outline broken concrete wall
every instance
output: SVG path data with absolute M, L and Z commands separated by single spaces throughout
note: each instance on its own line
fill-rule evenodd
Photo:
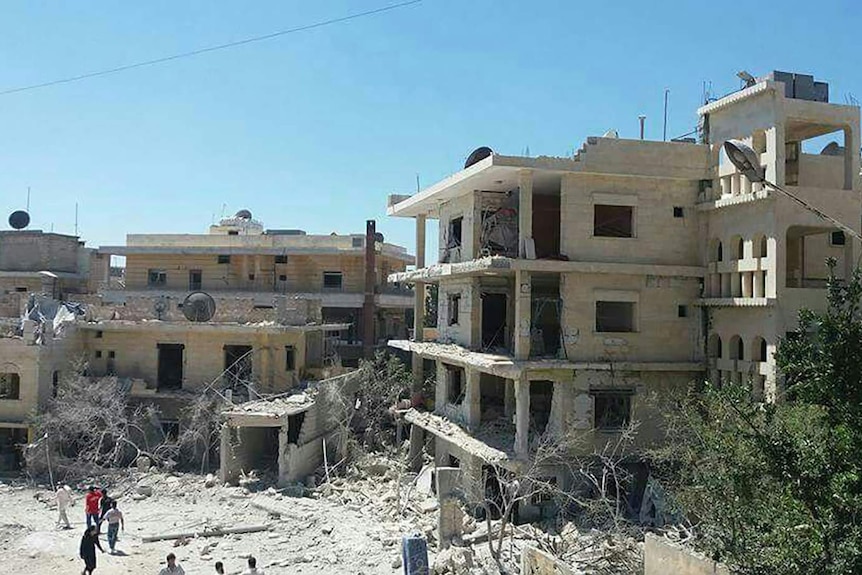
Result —
M 438 341 L 446 343 L 456 343 L 465 347 L 471 348 L 477 345 L 481 326 L 481 302 L 479 284 L 479 280 L 475 278 L 462 279 L 440 282 L 438 294 Z M 457 323 L 455 319 L 454 307 L 457 302 Z
M 724 565 L 711 560 L 692 550 L 671 542 L 664 538 L 647 532 L 644 543 L 644 575 L 730 575 L 730 570 Z
M 440 207 L 439 226 L 439 262 L 454 263 L 468 261 L 479 256 L 477 247 L 481 223 L 480 210 L 476 209 L 475 194 L 466 194 L 443 203 Z M 454 224 L 460 218 L 460 241 L 455 237 Z
M 522 549 L 521 554 L 521 575 L 576 575 L 575 571 L 561 560 L 557 559 L 545 552 L 533 547 L 528 546 Z

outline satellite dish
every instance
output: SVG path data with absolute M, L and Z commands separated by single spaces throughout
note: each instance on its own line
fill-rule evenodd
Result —
M 603 134 L 602 138 L 607 138 L 618 139 L 619 137 L 617 130 L 613 129 L 610 129 Z
M 840 146 L 837 142 L 833 141 L 825 146 L 820 153 L 821 155 L 832 156 L 844 156 L 844 147 Z
M 208 294 L 204 292 L 191 292 L 185 299 L 182 306 L 183 313 L 188 320 L 194 322 L 205 322 L 210 320 L 214 316 L 216 309 L 216 305 L 214 299 Z
M 471 153 L 468 157 L 463 168 L 467 168 L 492 155 L 493 153 L 492 149 L 488 147 L 483 146 L 478 148 Z
M 378 243 L 384 243 L 384 235 L 380 232 L 376 232 L 374 236 L 374 241 Z
M 26 211 L 18 210 L 11 213 L 8 219 L 9 224 L 13 229 L 20 230 L 25 228 L 29 225 L 30 221 L 30 216 Z
M 243 219 L 251 220 L 252 218 L 252 214 L 249 210 L 245 209 L 240 209 L 235 215 L 236 218 Z

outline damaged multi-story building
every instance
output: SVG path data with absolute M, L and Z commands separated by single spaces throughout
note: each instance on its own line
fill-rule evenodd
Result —
M 92 260 L 76 289 L 57 287 L 57 278 L 73 272 L 55 263 L 64 252 L 55 250 L 56 237 L 29 231 L 7 232 L 16 242 L 0 242 L 0 250 L 13 248 L 46 255 L 54 265 L 41 261 L 14 273 L 35 274 L 41 286 L 5 293 L 11 317 L 7 338 L 0 339 L 1 381 L 0 418 L 5 419 L 7 410 L 17 431 L 9 445 L 25 443 L 28 416 L 43 406 L 65 370 L 80 369 L 90 378 L 115 377 L 132 404 L 157 405 L 161 425 L 166 434 L 177 434 L 184 408 L 204 390 L 214 390 L 235 403 L 302 389 L 308 383 L 338 374 L 393 336 L 405 336 L 412 317 L 413 294 L 409 289 L 386 286 L 387 274 L 404 269 L 413 258 L 404 248 L 385 242 L 370 220 L 363 235 L 310 235 L 298 230 L 266 230 L 246 209 L 210 227 L 209 234 L 163 234 L 129 235 L 125 246 L 107 246 L 75 256 L 81 261 Z M 109 264 L 112 257 L 126 258 L 121 282 Z
M 77 348 L 78 340 L 67 335 L 63 312 L 57 318 L 58 305 L 50 310 L 51 319 L 40 323 L 26 318 L 27 307 L 37 294 L 46 294 L 49 299 L 66 299 L 95 291 L 103 277 L 107 277 L 109 260 L 75 236 L 37 230 L 16 229 L 0 231 L 0 470 L 15 469 L 20 463 L 20 451 L 15 447 L 30 442 L 28 417 L 45 404 L 68 364 L 68 356 Z M 13 215 L 9 224 L 19 227 Z M 73 315 L 64 309 L 66 319 L 71 319 Z
M 862 218 L 860 199 L 859 107 L 828 102 L 828 86 L 806 75 L 775 72 L 699 109 L 700 140 L 662 142 L 591 136 L 572 157 L 508 157 L 482 147 L 469 156 L 464 169 L 411 196 L 390 196 L 388 214 L 416 219 L 416 270 L 390 275 L 390 281 L 417 285 L 415 337 L 389 342 L 392 347 L 412 352 L 416 384 L 431 377 L 436 383 L 433 412 L 409 411 L 413 460 L 427 444 L 439 466 L 458 466 L 479 490 L 491 464 L 518 471 L 543 435 L 583 431 L 588 451 L 614 438 L 633 420 L 640 423 L 635 445 L 649 445 L 661 437 L 661 414 L 652 398 L 682 396 L 697 379 L 750 381 L 755 398 L 774 400 L 781 390 L 773 359 L 778 340 L 795 329 L 799 309 L 825 306 L 826 257 L 836 258 L 838 276 L 849 274 L 859 243 L 789 197 L 745 179 L 721 151 L 723 141 L 739 138 L 755 148 L 769 179 L 858 232 Z M 429 283 L 437 285 L 437 330 L 422 330 L 424 290 Z M 438 263 L 425 263 L 426 220 L 439 220 Z M 573 479 L 551 468 L 547 473 L 563 486 Z

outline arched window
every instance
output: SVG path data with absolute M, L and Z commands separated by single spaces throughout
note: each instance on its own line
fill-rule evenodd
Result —
M 743 240 L 741 236 L 734 236 L 731 240 L 730 244 L 731 254 L 732 259 L 739 260 L 744 258 L 744 244 Z
M 761 236 L 758 248 L 759 257 L 768 257 L 768 242 L 766 236 Z
M 729 350 L 730 354 L 730 359 L 740 360 L 744 359 L 744 346 L 743 341 L 737 334 L 731 338 Z
M 715 261 L 719 262 L 723 261 L 723 248 L 722 244 L 719 240 L 716 247 L 716 256 Z
M 761 362 L 766 361 L 767 357 L 767 343 L 765 339 L 758 336 L 753 340 L 751 348 L 751 355 L 752 361 Z

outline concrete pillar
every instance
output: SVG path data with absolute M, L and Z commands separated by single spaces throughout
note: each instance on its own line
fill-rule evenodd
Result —
M 515 359 L 528 359 L 530 355 L 531 315 L 531 281 L 530 272 L 517 270 L 515 276 L 515 318 L 516 324 L 514 339 L 514 353 Z
M 288 430 L 286 425 L 279 427 L 278 440 L 278 484 L 282 485 L 286 484 L 290 473 L 289 465 L 290 459 L 289 455 Z
M 721 273 L 721 297 L 726 298 L 731 296 L 731 273 Z
M 260 286 L 261 278 L 261 267 L 260 256 L 254 254 L 254 268 L 255 284 Z
M 467 428 L 476 428 L 480 424 L 481 416 L 481 374 L 477 369 L 465 368 L 465 393 L 464 404 Z
M 235 458 L 231 448 L 230 433 L 231 429 L 228 424 L 223 424 L 220 431 L 220 463 L 219 478 L 222 483 L 235 483 L 238 473 Z
M 731 195 L 735 196 L 739 195 L 740 191 L 740 184 L 743 177 L 738 173 L 734 173 L 731 177 Z
M 482 257 L 482 243 L 481 239 L 482 233 L 482 192 L 478 190 L 474 190 L 472 200 L 472 208 L 471 225 L 469 230 L 464 230 L 465 237 L 469 237 L 470 243 L 468 247 L 465 240 L 465 247 L 469 248 L 463 255 L 463 261 Z
M 533 175 L 531 170 L 521 170 L 519 173 L 519 254 L 521 258 L 525 258 L 526 254 L 525 249 L 526 241 L 532 239 L 533 190 Z
M 753 297 L 758 298 L 765 297 L 765 272 L 761 271 L 755 271 L 754 274 L 752 290 Z
M 526 459 L 529 454 L 529 425 L 530 403 L 530 382 L 522 375 L 520 379 L 515 382 L 516 408 L 516 429 L 514 450 L 516 457 Z
M 417 342 L 423 341 L 423 335 L 425 316 L 425 284 L 421 282 L 416 282 L 414 288 L 414 309 L 413 340 Z M 415 266 L 417 270 L 425 267 L 426 244 L 426 217 L 424 214 L 416 216 L 416 230 L 415 235 L 416 243 Z M 414 390 L 420 389 L 424 382 L 423 359 L 416 354 L 412 354 L 412 370 Z
M 248 279 L 249 262 L 248 261 L 249 255 L 240 255 L 241 263 L 241 276 L 239 286 L 240 287 L 247 285 Z
M 785 185 L 785 163 L 786 159 L 785 140 L 785 131 L 783 125 L 776 125 L 766 130 L 767 157 L 766 166 L 766 179 L 771 181 L 781 186 Z
M 436 374 L 435 411 L 439 412 L 442 411 L 447 402 L 448 378 L 448 371 L 442 361 L 436 360 Z
M 860 160 L 858 151 L 860 147 L 860 142 L 859 135 L 849 126 L 844 128 L 844 185 L 844 189 L 849 190 L 853 189 L 854 182 L 860 170 L 859 164 Z
M 421 471 L 423 460 L 423 453 L 425 437 L 424 429 L 415 424 L 411 424 L 409 439 L 408 468 L 410 472 L 417 472 Z
M 752 292 L 753 288 L 753 276 L 753 272 L 741 272 L 741 278 L 742 284 L 741 288 L 742 296 L 748 298 L 753 296 Z
M 507 418 L 510 418 L 515 412 L 515 381 L 511 379 L 506 379 L 504 386 L 504 413 Z

